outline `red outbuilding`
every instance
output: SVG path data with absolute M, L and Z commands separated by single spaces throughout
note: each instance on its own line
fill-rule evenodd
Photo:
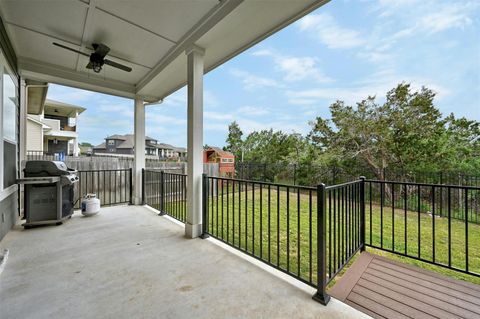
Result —
M 204 149 L 204 154 L 203 152 L 204 163 L 219 163 L 219 177 L 229 177 L 233 178 L 235 174 L 235 157 L 233 153 L 225 151 L 220 148 L 216 147 L 209 147 Z

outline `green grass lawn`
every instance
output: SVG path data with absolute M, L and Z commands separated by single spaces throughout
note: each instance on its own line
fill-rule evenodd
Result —
M 209 196 L 208 209 L 208 232 L 232 245 L 299 277 L 306 282 L 316 284 L 317 258 L 316 230 L 317 224 L 316 191 L 296 193 L 294 187 L 288 196 L 285 188 L 272 187 L 269 195 L 268 188 L 258 189 L 238 192 L 238 183 L 233 194 L 231 185 L 220 187 L 218 196 Z M 448 264 L 448 223 L 446 218 L 433 218 L 427 214 L 420 214 L 420 257 L 432 261 L 434 245 L 436 262 Z M 383 247 L 405 254 L 404 210 L 398 209 L 383 208 Z M 451 226 L 452 266 L 465 269 L 465 222 L 452 219 Z M 469 270 L 480 274 L 480 225 L 468 223 L 469 249 Z M 480 284 L 480 278 L 381 251 L 368 248 L 369 250 L 412 264 L 457 278 Z M 379 206 L 372 206 L 371 222 L 372 232 L 370 236 L 370 206 L 366 207 L 366 242 L 377 246 L 381 245 L 381 211 Z M 416 212 L 407 211 L 407 255 L 418 256 L 418 216 Z M 333 271 L 335 267 L 328 263 L 329 245 L 327 233 L 327 268 Z M 433 234 L 432 222 L 435 222 L 435 238 Z M 338 232 L 338 220 L 336 226 Z

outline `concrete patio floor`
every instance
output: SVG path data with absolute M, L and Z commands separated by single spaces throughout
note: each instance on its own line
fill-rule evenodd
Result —
M 0 315 L 1 319 L 14 318 L 351 318 L 366 318 L 366 315 L 337 300 L 332 300 L 326 308 L 312 300 L 313 288 L 300 284 L 291 284 L 295 280 L 276 275 L 277 271 L 266 270 L 266 266 L 258 265 L 250 259 L 215 244 L 213 240 L 187 239 L 183 237 L 184 228 L 166 217 L 160 217 L 147 208 L 139 206 L 117 206 L 102 209 L 101 214 L 87 219 L 77 213 L 63 225 L 24 230 L 19 225 L 0 242 L 0 249 L 9 248 L 10 254 L 4 271 L 0 276 Z

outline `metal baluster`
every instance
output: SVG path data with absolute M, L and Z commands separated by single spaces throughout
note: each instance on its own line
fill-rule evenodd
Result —
M 467 273 L 469 270 L 469 248 L 468 229 L 468 220 L 469 222 L 468 215 L 468 189 L 466 188 L 464 189 L 465 195 L 465 199 L 464 203 L 465 209 L 465 269 Z
M 289 203 L 290 195 L 289 188 L 288 185 L 286 189 L 287 191 L 287 202 L 286 206 L 287 210 L 287 272 L 290 272 L 290 228 L 290 201 Z

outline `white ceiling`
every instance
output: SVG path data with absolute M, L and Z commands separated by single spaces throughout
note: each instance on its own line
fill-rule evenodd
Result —
M 139 0 L 132 1 L 119 0 L 0 0 L 0 11 L 19 62 L 20 73 L 27 78 L 73 86 L 128 97 L 142 95 L 148 100 L 163 98 L 186 83 L 186 63 L 185 48 L 193 43 L 205 49 L 205 69 L 209 71 L 264 38 L 323 4 L 326 0 Z M 89 54 L 93 43 L 105 43 L 111 50 L 107 58 L 131 67 L 133 71 L 129 73 L 107 66 L 98 74 L 85 68 L 89 58 L 52 45 L 54 41 Z

